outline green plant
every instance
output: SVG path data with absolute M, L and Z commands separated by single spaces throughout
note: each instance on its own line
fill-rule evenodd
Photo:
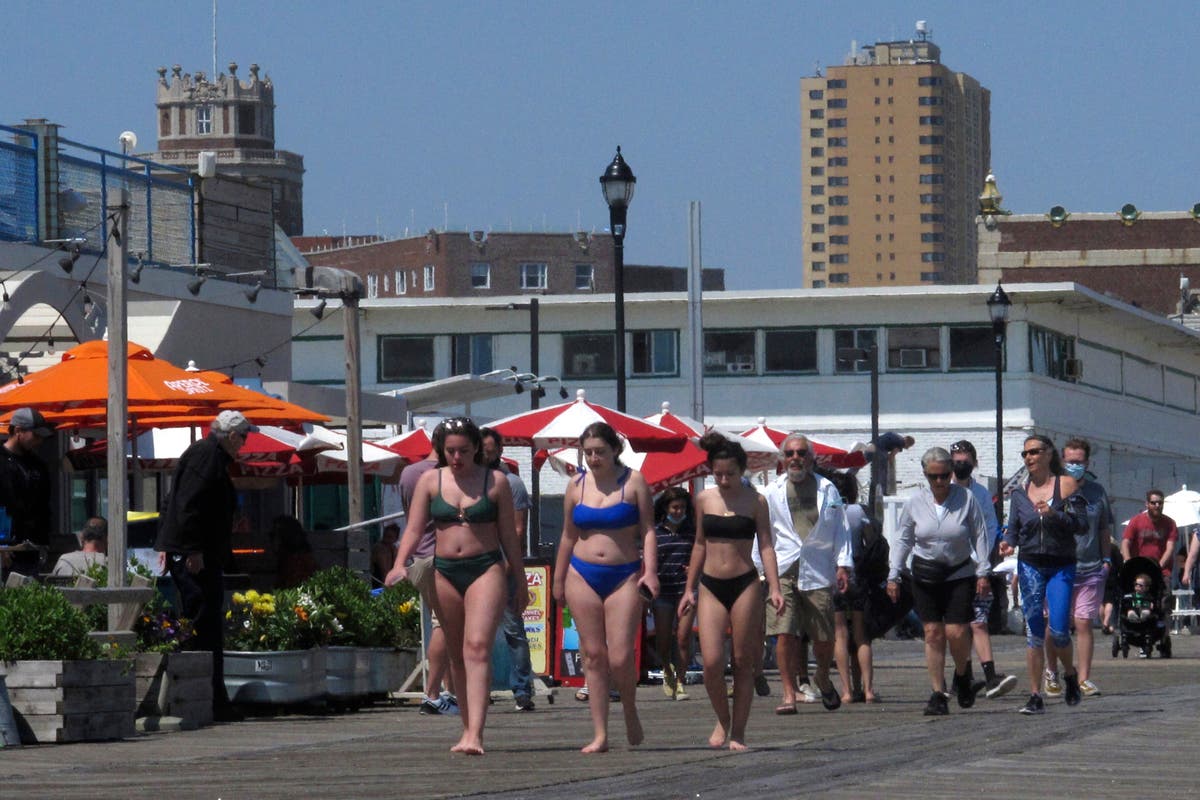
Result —
M 88 635 L 89 627 L 84 614 L 70 604 L 62 593 L 52 586 L 29 585 L 0 591 L 0 661 L 33 660 L 69 660 L 92 659 L 100 657 L 100 646 Z
M 409 582 L 402 582 L 394 586 L 378 591 L 373 598 L 368 618 L 370 622 L 369 632 L 370 636 L 369 646 L 390 647 L 417 647 L 421 640 L 421 611 L 417 590 Z
M 137 635 L 136 650 L 142 652 L 169 653 L 177 651 L 182 644 L 194 636 L 194 627 L 189 619 L 176 616 L 165 604 L 160 593 L 156 593 L 155 597 L 134 623 L 134 631 Z
M 83 609 L 90 630 L 101 631 L 108 630 L 108 604 L 92 604 Z M 106 565 L 92 562 L 82 574 L 92 580 L 97 588 L 107 587 L 109 571 Z M 131 580 L 135 575 L 154 580 L 154 575 L 150 568 L 132 556 L 129 561 L 130 568 L 126 574 L 126 585 L 133 585 Z M 154 597 L 147 605 L 145 611 L 156 614 L 167 606 L 165 600 L 157 590 Z
M 331 632 L 329 643 L 337 645 L 369 646 L 370 640 L 374 637 L 373 628 L 377 627 L 369 585 L 359 574 L 345 567 L 333 567 L 314 574 L 300 586 L 301 592 L 308 595 L 316 604 L 329 607 L 340 625 Z

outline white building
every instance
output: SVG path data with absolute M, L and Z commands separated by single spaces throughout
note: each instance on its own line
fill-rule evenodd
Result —
M 978 449 L 982 474 L 995 475 L 995 392 L 993 336 L 986 306 L 991 286 L 946 286 L 873 289 L 716 292 L 704 296 L 704 421 L 726 428 L 748 428 L 763 416 L 772 427 L 801 430 L 843 447 L 870 438 L 869 368 L 865 361 L 838 359 L 838 349 L 878 345 L 881 428 L 914 435 L 918 444 L 897 459 L 900 486 L 920 480 L 919 456 L 927 447 L 969 438 Z M 1183 483 L 1200 485 L 1199 335 L 1183 326 L 1070 283 L 1014 285 L 1004 373 L 1004 472 L 1010 475 L 1021 467 L 1019 453 L 1026 432 L 1046 433 L 1059 443 L 1076 434 L 1092 441 L 1094 470 L 1113 496 L 1120 516 L 1139 510 L 1144 490 L 1154 484 L 1169 492 Z M 530 369 L 529 312 L 505 309 L 496 299 L 370 300 L 362 303 L 363 388 L 379 393 L 455 374 L 515 366 L 520 373 Z M 627 295 L 628 411 L 641 415 L 655 414 L 665 400 L 679 413 L 693 415 L 686 294 Z M 559 376 L 570 391 L 584 387 L 590 400 L 613 405 L 613 296 L 540 297 L 539 374 Z M 342 321 L 333 303 L 318 323 L 301 301 L 294 317 L 293 380 L 342 385 L 344 364 Z M 467 410 L 482 421 L 528 409 L 527 394 L 477 402 Z M 561 483 L 547 469 L 543 474 L 543 492 L 561 492 Z M 543 405 L 558 401 L 553 382 Z M 462 405 L 440 410 L 462 414 Z

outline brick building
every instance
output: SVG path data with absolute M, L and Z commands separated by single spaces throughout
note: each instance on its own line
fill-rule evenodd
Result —
M 440 232 L 432 230 L 422 236 L 391 240 L 370 236 L 341 237 L 321 236 L 293 236 L 292 242 L 313 266 L 337 267 L 357 273 L 363 281 L 367 298 L 418 297 L 479 297 L 530 294 L 584 294 L 613 292 L 613 251 L 611 235 L 585 232 L 565 233 L 530 233 Z M 685 291 L 687 274 L 684 268 L 625 265 L 625 287 L 627 292 Z M 724 270 L 704 269 L 704 291 L 724 290 Z

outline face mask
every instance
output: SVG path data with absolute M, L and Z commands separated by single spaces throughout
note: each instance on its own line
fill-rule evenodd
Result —
M 1064 469 L 1067 475 L 1076 480 L 1078 480 L 1084 476 L 1086 470 L 1086 466 L 1082 464 L 1065 464 Z
M 672 514 L 668 514 L 666 518 L 670 523 L 674 525 L 678 525 L 682 523 L 686 517 L 686 515 L 681 515 L 677 516 Z
M 960 480 L 964 480 L 970 476 L 973 470 L 973 465 L 968 462 L 962 461 L 952 462 L 952 469 L 955 477 Z

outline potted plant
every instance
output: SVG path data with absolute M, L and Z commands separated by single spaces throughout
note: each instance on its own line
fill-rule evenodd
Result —
M 178 616 L 167 604 L 161 594 L 156 592 L 154 599 L 144 607 L 142 613 L 132 624 L 137 637 L 135 663 L 138 727 L 142 730 L 162 729 L 164 716 L 178 718 L 178 728 L 188 730 L 212 723 L 212 655 L 206 651 L 192 651 L 180 649 L 194 636 L 194 629 L 190 620 Z
M 314 574 L 302 584 L 301 589 L 319 603 L 331 608 L 340 625 L 331 635 L 325 654 L 327 699 L 336 704 L 356 705 L 370 694 L 370 673 L 373 605 L 368 584 L 356 572 L 344 567 L 333 567 Z
M 399 688 L 416 665 L 420 638 L 421 613 L 416 588 L 406 581 L 391 587 L 374 590 L 368 613 L 367 633 L 371 652 L 370 690 L 373 695 L 385 695 Z
M 134 676 L 128 659 L 101 659 L 105 651 L 90 635 L 85 614 L 73 607 L 57 588 L 32 584 L 0 591 L 0 672 L 7 686 L 22 741 L 32 743 L 82 741 L 121 738 L 134 734 Z

